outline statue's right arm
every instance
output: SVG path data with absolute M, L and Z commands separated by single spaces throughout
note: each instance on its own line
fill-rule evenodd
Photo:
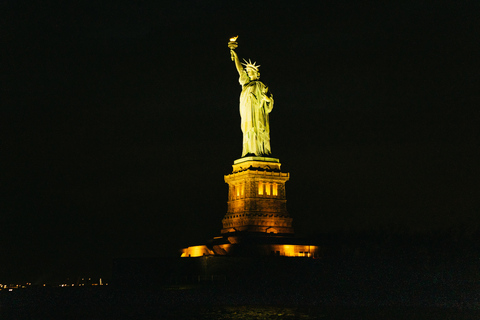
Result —
M 239 74 L 240 75 L 242 74 L 243 68 L 235 51 L 233 50 L 231 50 L 232 59 L 234 62 L 236 67 Z

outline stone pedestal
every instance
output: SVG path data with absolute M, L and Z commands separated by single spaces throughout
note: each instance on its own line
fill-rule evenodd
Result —
M 281 234 L 293 234 L 292 219 L 289 215 L 286 206 L 286 197 L 285 184 L 289 177 L 289 173 L 282 173 L 280 170 L 280 164 L 278 159 L 265 157 L 245 157 L 235 161 L 233 165 L 233 173 L 225 176 L 225 182 L 229 185 L 228 206 L 227 212 L 222 221 L 223 225 L 222 234 L 242 231 Z
M 299 257 L 314 258 L 320 256 L 320 248 L 305 239 L 295 237 L 292 225 L 292 219 L 288 213 L 286 206 L 286 195 L 285 184 L 289 179 L 289 173 L 283 173 L 280 169 L 281 164 L 278 159 L 265 157 L 245 157 L 234 161 L 232 173 L 224 177 L 225 181 L 229 186 L 228 201 L 228 207 L 227 212 L 222 220 L 223 226 L 220 236 L 214 237 L 205 244 L 187 247 L 181 250 L 181 257 L 217 256 L 246 257 L 278 256 L 283 257 Z

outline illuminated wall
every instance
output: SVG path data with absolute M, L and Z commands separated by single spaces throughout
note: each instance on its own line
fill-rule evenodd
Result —
M 251 255 L 273 256 L 296 257 L 316 258 L 320 256 L 320 250 L 318 246 L 310 245 L 275 244 L 259 244 L 251 248 Z M 212 250 L 208 249 L 205 245 L 194 246 L 182 249 L 181 257 L 195 257 L 215 255 L 226 255 L 231 254 L 234 249 L 235 244 L 234 242 L 230 244 L 222 244 L 213 246 Z
M 182 249 L 182 252 L 181 257 L 197 257 L 207 255 L 215 255 L 214 251 L 210 250 L 204 245 L 200 245 L 198 246 L 193 246 Z

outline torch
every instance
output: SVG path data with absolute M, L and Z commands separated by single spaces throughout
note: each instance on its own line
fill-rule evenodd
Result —
M 228 47 L 232 50 L 236 49 L 238 47 L 238 43 L 236 41 L 238 37 L 238 34 L 237 36 L 230 38 L 228 43 Z M 232 52 L 232 58 L 231 56 L 232 61 L 234 60 L 234 56 Z

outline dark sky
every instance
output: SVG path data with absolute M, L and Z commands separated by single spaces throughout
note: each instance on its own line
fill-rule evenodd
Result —
M 49 274 L 104 274 L 110 271 L 112 257 L 173 255 L 182 246 L 201 243 L 220 232 L 221 220 L 226 211 L 227 187 L 222 176 L 230 173 L 233 161 L 240 157 L 242 148 L 238 102 L 241 87 L 227 47 L 228 37 L 239 35 L 238 55 L 261 64 L 262 81 L 268 85 L 276 100 L 270 119 L 272 151 L 292 178 L 287 184 L 288 207 L 299 234 L 310 235 L 341 230 L 388 230 L 406 232 L 434 232 L 463 225 L 478 229 L 480 209 L 479 95 L 480 7 L 478 1 L 450 2 L 401 1 L 370 5 L 336 1 L 172 1 L 167 6 L 155 1 L 3 1 L 0 5 L 1 198 L 0 205 L 0 279 L 30 277 L 30 281 L 40 281 Z

